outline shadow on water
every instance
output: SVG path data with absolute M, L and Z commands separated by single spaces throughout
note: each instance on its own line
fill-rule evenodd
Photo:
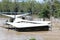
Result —
M 43 31 L 49 31 L 49 27 L 47 26 L 43 26 L 45 27 L 36 27 L 24 28 L 6 28 L 8 29 L 20 32 L 32 32 Z

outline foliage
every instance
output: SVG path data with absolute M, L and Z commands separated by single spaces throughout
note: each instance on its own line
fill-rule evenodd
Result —
M 60 1 L 55 0 L 54 4 L 55 8 L 54 18 L 55 17 L 57 18 L 60 17 Z
M 23 13 L 28 12 L 34 14 L 39 14 L 37 15 L 41 18 L 49 18 L 50 16 L 51 15 L 55 17 L 60 17 L 60 1 L 56 0 L 54 0 L 54 2 L 52 6 L 49 0 L 44 0 L 44 3 L 41 3 L 34 0 L 22 0 L 22 2 L 17 2 L 17 0 L 15 0 L 13 3 L 12 0 L 2 0 L 2 2 L 0 2 L 0 12 L 25 12 Z M 51 12 L 51 10 L 52 10 L 52 11 Z
M 30 38 L 32 39 L 28 39 L 31 40 L 37 40 L 34 38 Z
M 39 17 L 44 18 L 50 18 L 50 6 L 46 3 L 44 3 L 41 10 L 39 14 Z

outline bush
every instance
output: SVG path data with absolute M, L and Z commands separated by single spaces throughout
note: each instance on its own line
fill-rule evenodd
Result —
M 28 39 L 31 40 L 37 40 L 34 38 L 30 38 L 32 39 Z

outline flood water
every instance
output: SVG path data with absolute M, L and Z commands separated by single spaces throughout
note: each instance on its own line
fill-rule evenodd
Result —
M 10 30 L 3 28 L 0 27 L 0 40 L 27 40 L 33 38 L 37 38 L 35 39 L 40 40 L 43 39 L 39 36 L 41 35 L 29 35 L 19 32 L 11 30 Z
M 0 40 L 28 40 L 32 38 L 35 38 L 36 40 L 60 40 L 60 26 L 59 26 L 59 28 L 57 28 L 57 24 L 55 24 L 56 25 L 56 28 L 54 27 L 52 31 L 36 31 L 36 32 L 33 31 L 33 32 L 18 32 L 19 31 L 11 30 L 11 29 L 8 30 L 9 29 L 3 28 L 5 24 L 6 18 L 5 19 L 4 18 L 0 18 Z M 60 25 L 60 24 L 59 25 Z M 56 29 L 57 28 L 57 29 Z
M 32 34 L 26 35 L 30 32 L 27 32 L 27 34 L 23 33 L 25 32 L 20 32 L 13 30 L 9 29 L 9 30 L 5 28 L 3 28 L 5 24 L 6 19 L 2 18 L 0 18 L 0 40 L 28 40 L 32 38 L 35 38 L 37 40 L 43 40 L 43 38 L 39 35 L 30 35 Z

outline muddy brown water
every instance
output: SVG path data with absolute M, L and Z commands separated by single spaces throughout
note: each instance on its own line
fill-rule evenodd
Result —
M 17 32 L 19 31 L 9 29 L 9 30 L 4 27 L 5 23 L 7 19 L 8 18 L 0 18 L 0 32 L 1 36 L 0 34 L 0 40 L 28 40 L 32 38 L 35 38 L 37 40 L 43 40 L 43 38 L 39 35 L 34 35 L 28 34 L 30 35 L 25 34 L 22 32 Z M 27 33 L 29 33 L 28 31 Z
M 2 24 L 4 24 L 6 20 L 3 18 L 1 19 L 0 17 L 0 40 L 28 40 L 32 38 L 35 38 L 37 40 L 60 40 L 60 26 L 59 26 L 60 22 L 59 24 L 57 23 L 54 24 L 55 27 L 56 25 L 56 29 L 54 26 L 52 29 L 52 31 L 42 31 L 30 32 L 20 32 L 13 30 L 9 29 L 11 30 L 9 30 L 5 28 L 3 28 L 4 25 Z M 57 27 L 57 26 L 58 26 L 58 27 Z
M 39 35 L 30 35 L 32 34 L 28 35 L 23 33 L 24 32 L 19 32 L 11 30 L 10 30 L 3 28 L 0 27 L 0 40 L 27 40 L 32 38 L 36 38 L 38 40 L 42 40 L 42 37 Z

